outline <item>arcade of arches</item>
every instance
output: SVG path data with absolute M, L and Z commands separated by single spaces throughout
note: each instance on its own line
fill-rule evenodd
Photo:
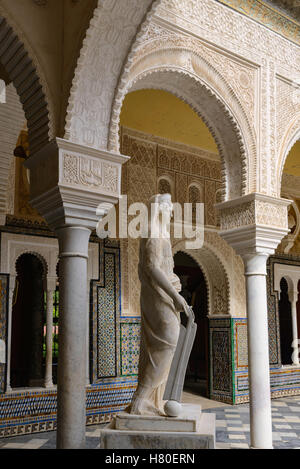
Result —
M 174 202 L 204 203 L 204 240 L 201 248 L 187 250 L 185 239 L 172 239 L 175 271 L 182 281 L 182 294 L 194 308 L 198 330 L 185 378 L 185 390 L 232 405 L 250 402 L 251 444 L 254 448 L 272 448 L 271 398 L 300 394 L 300 369 L 298 349 L 300 322 L 300 13 L 278 1 L 243 2 L 211 0 L 58 0 L 41 2 L 34 0 L 0 1 L 0 142 L 0 292 L 0 437 L 57 429 L 57 448 L 84 448 L 86 425 L 109 422 L 113 415 L 127 407 L 137 384 L 140 324 L 138 264 L 138 239 L 123 236 L 100 239 L 96 234 L 96 225 L 125 194 L 129 205 L 147 201 L 154 193 L 170 193 Z

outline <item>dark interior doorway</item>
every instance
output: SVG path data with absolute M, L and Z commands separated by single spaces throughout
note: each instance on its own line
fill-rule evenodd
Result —
M 208 332 L 209 328 L 208 323 L 208 306 L 207 285 L 202 271 L 198 264 L 188 255 L 183 252 L 178 252 L 174 257 L 175 266 L 174 271 L 181 281 L 182 287 L 181 294 L 193 308 L 197 325 L 197 331 L 193 348 L 191 354 L 187 369 L 184 388 L 185 390 L 205 397 L 209 397 L 209 347 Z
M 282 365 L 287 365 L 292 364 L 292 355 L 293 351 L 292 344 L 293 338 L 292 323 L 291 304 L 289 300 L 288 291 L 288 284 L 285 278 L 282 278 L 280 284 L 279 314 L 280 338 L 281 361 Z
M 17 271 L 16 285 L 12 313 L 11 363 L 11 384 L 12 388 L 35 386 L 40 386 L 43 381 L 43 334 L 45 314 L 44 307 L 44 297 L 43 280 L 44 270 L 42 262 L 34 255 L 30 254 L 23 254 L 18 260 L 16 265 Z
M 298 286 L 298 295 L 297 308 L 297 328 L 298 332 L 297 336 L 299 340 L 300 338 L 300 281 L 299 279 Z

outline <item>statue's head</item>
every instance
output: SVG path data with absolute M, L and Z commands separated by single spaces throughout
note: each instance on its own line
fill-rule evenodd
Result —
M 152 231 L 152 235 L 154 232 L 154 237 L 156 237 L 157 232 L 155 228 L 159 229 L 160 236 L 169 237 L 169 227 L 170 221 L 172 217 L 173 211 L 173 205 L 170 194 L 156 194 L 150 198 L 149 203 L 149 214 L 151 219 Z

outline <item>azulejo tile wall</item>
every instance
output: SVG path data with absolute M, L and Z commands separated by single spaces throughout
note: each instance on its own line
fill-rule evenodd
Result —
M 128 322 L 122 322 L 120 325 L 120 333 L 121 355 L 121 376 L 136 376 L 138 373 L 139 349 L 140 337 L 140 323 L 139 318 L 128 318 Z
M 232 342 L 231 319 L 230 317 L 226 318 L 211 318 L 209 322 L 209 340 L 210 362 L 210 389 L 209 393 L 211 399 L 229 403 L 232 403 L 233 399 L 232 366 Z
M 118 345 L 117 326 L 120 316 L 120 252 L 119 247 L 111 247 L 108 241 L 101 243 L 100 250 L 100 277 L 98 281 L 93 281 L 91 289 L 92 291 L 91 317 L 90 332 L 91 332 L 90 349 L 91 378 L 93 385 L 103 378 L 116 377 L 118 372 L 117 366 L 118 360 Z
M 5 394 L 0 397 L 0 438 L 17 435 L 55 430 L 56 426 L 57 396 L 56 389 L 50 390 L 25 391 L 19 393 Z M 136 378 L 132 377 L 127 379 L 117 378 L 113 380 L 107 380 L 101 384 L 88 387 L 86 400 L 87 410 L 87 425 L 109 422 L 112 415 L 124 409 L 130 402 L 134 391 L 136 387 Z

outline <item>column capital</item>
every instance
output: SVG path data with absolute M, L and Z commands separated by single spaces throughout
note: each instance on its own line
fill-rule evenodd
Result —
M 252 193 L 245 196 L 215 205 L 220 212 L 221 237 L 227 241 L 240 256 L 244 257 L 252 254 L 265 253 L 267 256 L 273 254 L 284 236 L 289 232 L 288 225 L 288 206 L 293 202 L 286 199 L 280 199 L 257 193 Z
M 67 225 L 83 226 L 93 230 L 99 220 L 99 210 L 96 214 L 98 204 L 107 204 L 107 211 L 111 204 L 117 204 L 121 191 L 121 165 L 128 161 L 129 157 L 109 151 L 96 149 L 81 145 L 57 137 L 38 152 L 33 155 L 25 162 L 25 166 L 30 169 L 30 177 L 31 203 L 46 220 L 50 227 L 54 229 Z

